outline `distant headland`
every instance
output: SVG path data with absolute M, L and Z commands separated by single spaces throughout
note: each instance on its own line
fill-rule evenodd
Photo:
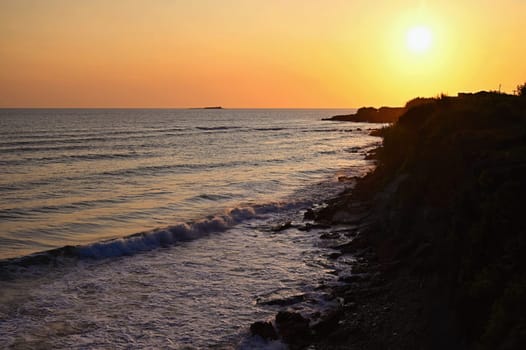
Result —
M 337 115 L 330 118 L 323 119 L 323 120 L 336 121 L 366 122 L 375 123 L 392 123 L 397 121 L 398 119 L 407 109 L 406 107 L 385 107 L 385 106 L 378 109 L 373 107 L 363 107 L 357 110 L 356 114 L 341 115 Z
M 380 123 L 394 123 L 411 108 L 432 102 L 437 99 L 418 97 L 407 102 L 404 107 L 388 107 L 384 106 L 379 108 L 369 107 L 360 107 L 355 114 L 340 115 L 336 115 L 332 117 L 321 119 L 327 121 L 344 121 L 357 122 Z M 494 94 L 494 92 L 482 91 L 474 93 L 459 92 L 457 96 L 460 99 L 465 98 L 486 96 Z

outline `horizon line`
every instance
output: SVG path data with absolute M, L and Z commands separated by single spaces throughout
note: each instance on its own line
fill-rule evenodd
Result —
M 220 109 L 214 109 L 203 107 L 36 107 L 4 106 L 0 106 L 0 110 L 19 109 L 27 109 L 25 110 L 33 109 L 50 110 L 85 109 L 83 110 L 90 109 L 97 110 L 95 109 L 120 110 L 143 110 L 147 109 L 154 110 L 219 110 L 261 110 L 265 109 L 286 110 L 286 109 L 293 110 L 298 110 L 333 109 L 356 109 L 360 107 L 223 107 Z

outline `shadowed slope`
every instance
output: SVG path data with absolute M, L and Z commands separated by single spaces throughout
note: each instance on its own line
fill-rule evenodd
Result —
M 526 97 L 481 92 L 474 94 L 461 94 L 457 97 L 443 97 L 432 99 L 418 99 L 408 102 L 408 109 L 393 126 L 381 130 L 385 141 L 377 152 L 378 168 L 361 181 L 351 195 L 336 200 L 318 215 L 319 219 L 333 219 L 334 213 L 349 210 L 353 201 L 372 199 L 375 225 L 363 236 L 375 249 L 383 266 L 388 266 L 393 287 L 403 275 L 420 288 L 412 292 L 421 305 L 413 336 L 416 343 L 427 348 L 447 348 L 511 349 L 526 347 L 526 226 L 523 215 L 523 200 L 526 196 Z M 382 343 L 380 335 L 375 341 Z

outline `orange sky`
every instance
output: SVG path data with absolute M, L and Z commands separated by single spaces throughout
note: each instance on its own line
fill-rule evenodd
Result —
M 442 93 L 455 94 L 459 91 L 494 90 L 513 92 L 517 84 L 526 82 L 526 0 L 443 0 L 437 1 L 373 0 L 207 0 L 98 0 L 82 1 L 60 0 L 0 0 L 0 107 L 191 107 L 217 105 L 234 108 L 282 108 L 357 107 L 364 105 L 401 105 L 414 96 L 432 96 Z M 430 50 L 419 53 L 411 52 L 406 46 L 406 33 L 413 26 L 426 26 L 433 35 Z

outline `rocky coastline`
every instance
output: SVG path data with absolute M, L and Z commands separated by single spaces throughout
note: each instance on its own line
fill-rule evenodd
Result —
M 292 349 L 526 349 L 526 226 L 522 217 L 522 200 L 526 192 L 526 94 L 509 95 L 495 92 L 482 92 L 454 97 L 445 96 L 410 101 L 396 123 L 382 130 L 383 144 L 374 154 L 377 164 L 375 170 L 357 182 L 354 188 L 329 201 L 322 209 L 306 211 L 305 217 L 327 228 L 320 238 L 334 241 L 335 252 L 329 258 L 335 261 L 351 256 L 353 260 L 347 269 L 338 272 L 341 284 L 326 291 L 339 305 L 315 321 L 283 308 L 272 322 L 255 322 L 251 328 L 252 334 L 269 340 L 280 339 Z M 349 225 L 349 229 L 343 230 L 336 228 L 340 224 Z

